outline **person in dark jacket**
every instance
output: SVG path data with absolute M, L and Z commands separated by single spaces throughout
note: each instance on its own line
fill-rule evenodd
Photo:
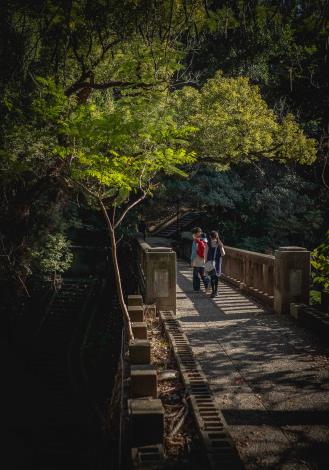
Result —
M 214 270 L 209 273 L 210 277 L 211 286 L 212 290 L 211 297 L 216 297 L 218 293 L 219 278 L 221 274 L 222 257 L 221 254 L 221 247 L 223 247 L 223 244 L 219 237 L 218 231 L 212 231 L 210 234 L 210 239 L 208 243 L 207 257 L 206 262 L 213 262 Z

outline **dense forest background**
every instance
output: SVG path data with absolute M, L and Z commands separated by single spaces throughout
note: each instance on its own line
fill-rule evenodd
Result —
M 151 85 L 144 65 L 157 62 L 157 76 L 164 77 L 173 93 L 186 85 L 198 90 L 220 69 L 225 77 L 246 77 L 259 88 L 262 96 L 279 120 L 291 112 L 307 136 L 316 139 L 318 148 L 316 161 L 308 165 L 263 156 L 229 163 L 209 164 L 205 159 L 191 166 L 185 161 L 184 174 L 158 175 L 150 198 L 134 210 L 119 229 L 119 236 L 133 234 L 140 213 L 152 219 L 164 207 L 171 207 L 178 203 L 186 208 L 205 211 L 204 228 L 218 228 L 225 242 L 243 248 L 268 252 L 281 245 L 300 245 L 313 249 L 324 242 L 329 218 L 329 73 L 329 1 L 268 1 L 256 0 L 163 2 L 161 7 L 154 2 L 134 1 L 56 2 L 31 0 L 25 2 L 3 1 L 0 7 L 0 122 L 1 136 L 0 145 L 1 171 L 0 226 L 1 278 L 14 294 L 28 295 L 28 280 L 33 273 L 48 276 L 66 271 L 72 261 L 71 244 L 79 230 L 89 233 L 105 231 L 90 201 L 66 181 L 69 159 L 58 160 L 46 147 L 56 137 L 57 148 L 75 144 L 75 134 L 58 133 L 58 108 L 63 106 L 64 98 L 73 96 L 77 104 L 87 104 L 92 93 L 100 103 L 143 95 Z M 173 36 L 179 46 L 174 49 L 168 38 Z M 152 49 L 137 49 L 138 42 Z M 48 86 L 46 99 L 41 86 Z M 238 142 L 242 135 L 237 134 L 231 138 Z M 63 91 L 62 96 L 58 91 L 59 84 Z M 44 103 L 50 104 L 45 113 Z
M 209 29 L 203 35 L 197 48 L 191 57 L 190 70 L 196 84 L 201 84 L 219 69 L 229 76 L 246 76 L 261 89 L 262 95 L 279 116 L 292 111 L 307 134 L 316 138 L 319 144 L 318 158 L 312 166 L 302 166 L 295 163 L 283 164 L 263 159 L 250 165 L 241 164 L 232 166 L 228 171 L 219 172 L 213 167 L 201 166 L 189 180 L 166 181 L 166 187 L 159 199 L 166 197 L 168 202 L 175 203 L 177 194 L 192 207 L 205 210 L 209 215 L 205 222 L 205 228 L 217 227 L 228 244 L 258 251 L 272 250 L 281 245 L 301 245 L 312 249 L 324 240 L 329 220 L 329 172 L 328 165 L 329 99 L 328 60 L 329 46 L 328 25 L 329 3 L 325 1 L 233 1 L 229 2 L 208 2 Z

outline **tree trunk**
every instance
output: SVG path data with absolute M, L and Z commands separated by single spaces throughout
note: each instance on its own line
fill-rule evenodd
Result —
M 110 232 L 110 236 L 112 252 L 112 259 L 114 270 L 117 289 L 118 297 L 119 297 L 119 301 L 126 325 L 127 331 L 128 339 L 133 339 L 133 335 L 131 323 L 127 307 L 124 299 L 121 280 L 120 271 L 117 255 L 117 247 L 116 243 L 115 230 L 111 228 Z
M 111 244 L 112 254 L 112 261 L 113 265 L 116 284 L 118 297 L 124 320 L 124 324 L 126 329 L 128 341 L 129 340 L 134 338 L 130 319 L 127 307 L 125 303 L 124 298 L 122 287 L 120 271 L 117 254 L 117 248 L 116 241 L 115 230 L 110 220 L 104 204 L 100 200 L 101 209 L 106 220 L 107 226 L 109 231 L 109 235 Z

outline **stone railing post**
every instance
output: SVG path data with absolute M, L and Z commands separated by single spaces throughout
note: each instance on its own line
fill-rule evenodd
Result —
M 145 260 L 145 303 L 150 304 L 155 303 L 157 307 L 157 311 L 162 310 L 172 310 L 176 315 L 176 254 L 171 248 L 161 247 L 156 247 L 154 248 L 149 248 L 144 252 Z
M 289 313 L 291 302 L 309 304 L 310 274 L 310 252 L 302 247 L 287 246 L 289 247 L 280 247 L 275 252 L 274 281 L 274 310 L 278 313 Z

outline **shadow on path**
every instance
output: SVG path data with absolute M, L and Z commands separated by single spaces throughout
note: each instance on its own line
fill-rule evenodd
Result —
M 218 297 L 212 300 L 204 291 L 196 292 L 192 291 L 192 271 L 185 262 L 178 262 L 177 291 L 177 316 L 208 379 L 217 401 L 223 412 L 246 468 L 309 468 L 318 469 L 327 468 L 327 457 L 329 450 L 329 350 L 319 344 L 316 337 L 294 323 L 293 319 L 268 312 L 265 308 L 236 289 L 221 282 Z

